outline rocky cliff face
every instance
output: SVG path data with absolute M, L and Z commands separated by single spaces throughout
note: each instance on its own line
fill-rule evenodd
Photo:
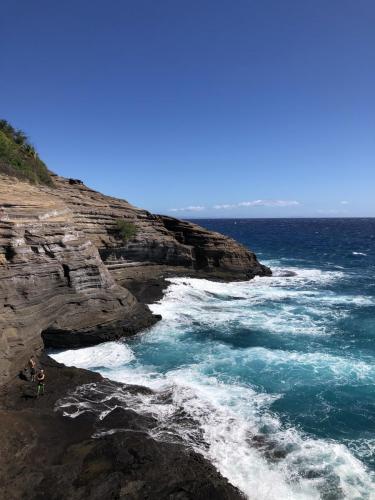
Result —
M 38 186 L 0 175 L 0 333 L 0 380 L 4 381 L 21 368 L 31 352 L 42 347 L 42 338 L 47 346 L 81 346 L 132 334 L 157 321 L 146 306 L 139 302 L 130 290 L 136 291 L 142 286 L 170 273 L 195 275 L 223 279 L 248 279 L 256 275 L 270 275 L 269 269 L 259 263 L 254 254 L 232 240 L 219 234 L 210 232 L 194 224 L 167 217 L 154 215 L 133 206 L 125 201 L 103 195 L 88 188 L 79 181 L 53 176 L 54 187 Z M 115 227 L 118 220 L 131 221 L 138 229 L 136 237 L 125 245 Z
M 254 254 L 233 240 L 218 233 L 213 233 L 194 224 L 169 217 L 155 215 L 133 206 L 125 201 L 103 195 L 88 188 L 80 182 L 55 176 L 53 180 L 57 188 L 54 195 L 67 205 L 73 216 L 75 227 L 86 235 L 98 249 L 101 257 L 109 270 L 113 271 L 117 280 L 121 281 L 132 275 L 131 269 L 141 262 L 142 267 L 158 265 L 176 267 L 180 266 L 209 276 L 227 279 L 247 279 L 259 274 L 267 274 L 267 268 L 259 264 Z M 121 240 L 116 229 L 117 220 L 131 221 L 139 228 L 136 237 L 125 246 Z M 51 192 L 49 188 L 40 188 L 46 192 Z

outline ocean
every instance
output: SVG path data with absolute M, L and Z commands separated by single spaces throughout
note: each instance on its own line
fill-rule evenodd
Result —
M 125 396 L 118 388 L 116 401 L 157 418 L 160 425 L 151 432 L 156 439 L 182 441 L 197 450 L 214 463 L 220 472 L 251 499 L 375 499 L 375 219 L 213 219 L 195 221 L 204 227 L 231 236 L 255 252 L 261 262 L 270 266 L 274 273 L 272 277 L 257 278 L 247 282 L 222 283 L 190 278 L 172 278 L 164 299 L 150 307 L 154 312 L 163 316 L 163 320 L 145 332 L 125 341 L 111 342 L 88 348 L 52 353 L 55 359 L 64 363 L 94 370 L 113 380 L 152 388 L 156 393 Z M 82 388 L 77 398 L 61 402 L 65 413 L 73 417 L 101 400 L 103 415 L 111 409 L 112 394 L 92 395 L 95 387 Z

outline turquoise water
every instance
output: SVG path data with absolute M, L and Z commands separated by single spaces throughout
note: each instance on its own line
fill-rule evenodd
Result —
M 156 391 L 154 396 L 134 396 L 131 401 L 117 394 L 123 404 L 154 415 L 160 424 L 153 434 L 158 439 L 182 440 L 208 457 L 227 478 L 253 499 L 375 498 L 375 229 L 375 219 L 279 220 L 203 220 L 199 224 L 233 237 L 254 250 L 261 261 L 273 269 L 274 277 L 227 284 L 187 278 L 173 279 L 163 300 L 151 308 L 164 319 L 148 331 L 126 342 L 112 342 L 89 348 L 55 354 L 56 360 L 93 369 L 114 380 L 150 386 Z M 82 409 L 90 405 L 90 394 L 81 392 Z M 101 400 L 110 401 L 107 393 Z

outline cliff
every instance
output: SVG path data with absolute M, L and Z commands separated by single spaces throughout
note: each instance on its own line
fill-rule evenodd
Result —
M 204 229 L 194 224 L 169 217 L 156 215 L 135 207 L 125 201 L 107 196 L 90 189 L 78 180 L 68 179 L 51 174 L 51 186 L 26 182 L 0 173 L 0 331 L 0 379 L 4 381 L 22 368 L 29 354 L 45 345 L 56 347 L 82 346 L 133 334 L 158 320 L 141 301 L 150 298 L 150 289 L 156 289 L 154 296 L 160 296 L 164 276 L 182 274 L 229 280 L 249 279 L 256 275 L 268 275 L 270 270 L 258 262 L 255 255 L 231 239 Z M 118 221 L 130 221 L 137 229 L 136 236 L 125 243 L 117 228 Z
M 240 280 L 270 274 L 270 270 L 258 262 L 255 255 L 231 239 L 188 222 L 169 217 L 151 214 L 124 201 L 101 194 L 88 188 L 79 180 L 67 179 L 52 174 L 41 160 L 23 132 L 15 130 L 6 120 L 0 120 L 0 383 L 0 439 L 2 446 L 0 457 L 0 493 L 8 499 L 135 499 L 239 499 L 244 497 L 205 458 L 178 442 L 156 441 L 151 432 L 157 424 L 154 418 L 136 413 L 121 402 L 102 419 L 95 410 L 96 394 L 113 391 L 115 383 L 104 379 L 98 374 L 57 364 L 43 352 L 43 347 L 79 347 L 134 334 L 158 321 L 146 304 L 161 297 L 168 276 L 185 275 L 224 280 Z M 92 405 L 75 419 L 63 416 L 59 401 L 84 389 L 93 391 Z M 46 395 L 37 398 L 35 383 L 17 375 L 24 367 L 30 355 L 37 353 L 37 366 L 45 368 L 47 376 Z M 150 389 L 117 384 L 116 388 L 126 394 L 142 394 Z M 127 227 L 132 229 L 129 234 L 121 230 Z

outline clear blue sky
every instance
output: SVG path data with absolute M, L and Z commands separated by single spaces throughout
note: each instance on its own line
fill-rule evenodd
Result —
M 156 212 L 188 217 L 342 216 L 346 215 L 375 216 L 375 0 L 73 0 L 60 2 L 47 0 L 2 2 L 0 18 L 1 59 L 0 80 L 0 115 L 26 131 L 51 169 L 62 175 L 81 178 L 90 186 Z

